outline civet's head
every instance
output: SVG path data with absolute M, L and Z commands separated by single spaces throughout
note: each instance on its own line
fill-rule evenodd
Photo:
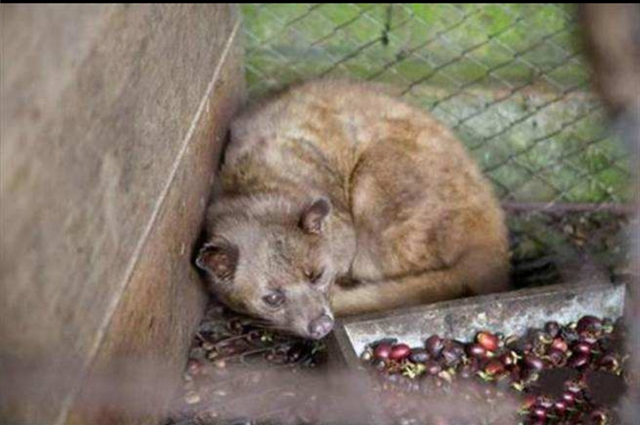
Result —
M 267 321 L 272 327 L 290 332 L 306 338 L 319 339 L 328 334 L 333 326 L 333 315 L 330 309 L 328 291 L 335 278 L 335 272 L 331 258 L 330 245 L 324 231 L 331 209 L 330 201 L 322 196 L 298 206 L 289 205 L 275 213 L 266 208 L 263 214 L 258 206 L 252 213 L 227 214 L 215 222 L 210 236 L 199 252 L 196 263 L 205 273 L 211 289 L 219 299 L 233 309 Z

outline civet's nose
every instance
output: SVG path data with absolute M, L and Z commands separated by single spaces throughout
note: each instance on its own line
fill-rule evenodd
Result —
M 323 315 L 313 320 L 309 323 L 308 330 L 310 336 L 314 339 L 320 339 L 327 335 L 331 331 L 333 327 L 334 321 L 329 315 Z

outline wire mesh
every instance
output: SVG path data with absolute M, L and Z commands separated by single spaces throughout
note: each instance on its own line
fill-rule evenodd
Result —
M 512 259 L 512 280 L 516 287 L 547 285 L 566 278 L 589 260 L 609 272 L 612 279 L 629 280 L 631 256 L 624 236 L 630 209 L 625 203 L 631 199 L 631 160 L 621 144 L 609 133 L 603 109 L 590 90 L 588 67 L 582 58 L 573 6 L 554 4 L 431 5 L 427 4 L 246 4 L 242 6 L 244 18 L 245 69 L 251 98 L 259 96 L 293 82 L 323 76 L 345 77 L 392 85 L 404 99 L 427 109 L 456 132 L 494 184 L 508 214 Z M 237 362 L 250 377 L 254 364 L 261 364 L 267 354 L 277 353 L 281 345 L 275 344 L 224 357 L 229 364 Z M 200 407 L 169 423 L 178 425 L 221 423 Z M 209 347 L 210 352 L 224 351 L 223 347 L 239 339 L 238 335 L 224 338 Z M 253 405 L 246 397 L 233 397 L 232 403 Z M 204 350 L 205 337 L 199 336 L 195 350 Z M 288 392 L 287 388 L 270 389 L 265 393 Z M 262 423 L 263 415 L 256 419 L 236 423 Z M 292 409 L 268 413 L 287 416 Z M 215 384 L 224 385 L 226 380 L 220 378 Z
M 608 132 L 602 108 L 590 91 L 588 68 L 581 57 L 573 6 L 553 4 L 495 4 L 491 5 L 461 4 L 247 4 L 243 6 L 246 54 L 246 71 L 250 94 L 256 96 L 295 81 L 321 76 L 337 76 L 390 84 L 408 101 L 426 108 L 455 131 L 477 160 L 503 200 L 524 202 L 619 203 L 630 199 L 628 158 L 621 146 Z

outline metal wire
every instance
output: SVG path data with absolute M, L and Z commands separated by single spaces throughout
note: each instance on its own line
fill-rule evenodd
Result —
M 250 94 L 257 96 L 292 82 L 322 76 L 338 76 L 392 84 L 406 100 L 426 108 L 455 131 L 474 155 L 502 198 L 509 201 L 604 203 L 629 201 L 630 172 L 626 157 L 607 131 L 606 121 L 600 105 L 590 92 L 588 68 L 583 61 L 576 33 L 575 11 L 571 5 L 547 4 L 528 5 L 512 4 L 495 5 L 351 4 L 248 4 L 243 6 L 245 24 L 246 66 Z

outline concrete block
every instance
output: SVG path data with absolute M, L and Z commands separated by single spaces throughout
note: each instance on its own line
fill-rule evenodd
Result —
M 131 353 L 143 358 L 156 353 L 173 376 L 183 364 L 189 334 L 202 311 L 204 295 L 188 260 L 203 217 L 199 199 L 207 198 L 213 169 L 226 129 L 226 123 L 241 99 L 243 77 L 236 35 L 240 16 L 232 5 L 73 5 L 69 6 L 1 5 L 2 64 L 0 186 L 1 203 L 0 312 L 0 370 L 12 392 L 3 393 L 0 415 L 25 423 L 62 423 L 80 390 L 79 379 L 98 364 L 108 364 L 113 357 Z

